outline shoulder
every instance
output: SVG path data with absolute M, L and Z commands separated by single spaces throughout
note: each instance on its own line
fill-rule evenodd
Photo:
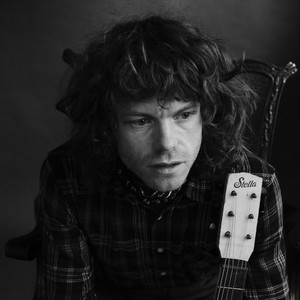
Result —
M 111 177 L 111 173 L 115 170 L 113 162 L 109 164 L 104 160 L 102 156 L 97 153 L 94 153 L 97 149 L 85 147 L 85 145 L 78 145 L 78 143 L 73 143 L 72 140 L 68 140 L 68 141 L 52 150 L 48 154 L 44 162 L 46 168 L 56 179 L 66 183 L 75 182 L 92 190 L 101 188 L 105 185 L 107 185 Z
M 263 180 L 263 185 L 266 187 L 270 185 L 276 179 L 275 168 L 270 164 L 264 160 L 250 153 L 251 154 L 244 154 L 243 158 L 239 164 L 235 167 L 234 168 L 234 172 L 246 172 L 261 177 Z
M 79 162 L 81 161 L 80 157 L 73 149 L 71 142 L 68 141 L 50 151 L 46 157 L 43 163 L 42 170 L 44 169 L 58 179 L 65 177 L 70 177 L 72 173 L 76 177 L 79 172 L 81 163 Z
M 70 157 L 74 157 L 75 155 L 74 147 L 72 145 L 71 141 L 69 140 L 48 152 L 48 157 L 53 159 L 56 158 Z

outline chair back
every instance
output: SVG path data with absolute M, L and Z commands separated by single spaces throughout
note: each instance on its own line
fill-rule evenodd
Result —
M 248 83 L 258 96 L 257 107 L 251 119 L 253 132 L 249 134 L 249 138 L 248 142 L 252 151 L 261 158 L 267 161 L 269 161 L 271 157 L 272 148 L 278 110 L 283 89 L 287 79 L 292 75 L 297 72 L 296 65 L 292 63 L 288 63 L 285 67 L 281 68 L 273 64 L 251 59 L 246 59 L 241 70 L 242 76 Z

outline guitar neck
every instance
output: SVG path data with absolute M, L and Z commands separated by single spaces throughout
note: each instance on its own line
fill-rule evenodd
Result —
M 247 261 L 238 260 L 234 259 L 224 259 L 221 267 L 218 281 L 217 288 L 215 294 L 214 300 L 220 300 L 231 299 L 238 300 L 242 299 L 243 294 L 243 290 L 246 279 L 248 267 Z

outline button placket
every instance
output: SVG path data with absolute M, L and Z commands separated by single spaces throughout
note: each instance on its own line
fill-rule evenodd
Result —
M 166 247 L 167 236 L 171 233 L 167 233 L 170 229 L 168 225 L 168 220 L 170 216 L 168 211 L 163 211 L 154 221 L 151 232 L 151 238 L 153 242 L 153 248 L 152 253 L 154 262 L 156 276 L 158 277 L 155 279 L 161 283 L 161 280 L 168 282 L 169 263 L 170 259 L 168 257 L 169 253 Z

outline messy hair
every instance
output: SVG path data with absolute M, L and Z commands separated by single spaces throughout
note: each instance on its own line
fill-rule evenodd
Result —
M 72 140 L 86 149 L 90 149 L 92 156 L 100 161 L 110 164 L 116 156 L 116 151 L 114 105 L 130 100 L 139 101 L 154 97 L 161 101 L 196 101 L 200 103 L 203 126 L 203 140 L 200 153 L 209 167 L 221 167 L 226 163 L 230 163 L 240 160 L 245 148 L 244 133 L 249 123 L 248 119 L 254 109 L 253 102 L 254 94 L 250 88 L 235 71 L 237 66 L 229 51 L 221 41 L 207 36 L 198 29 L 185 21 L 155 15 L 141 19 L 136 19 L 117 24 L 107 31 L 98 33 L 89 43 L 79 60 L 74 66 L 74 71 L 64 97 L 59 101 L 57 107 L 68 114 L 74 125 L 73 136 Z

